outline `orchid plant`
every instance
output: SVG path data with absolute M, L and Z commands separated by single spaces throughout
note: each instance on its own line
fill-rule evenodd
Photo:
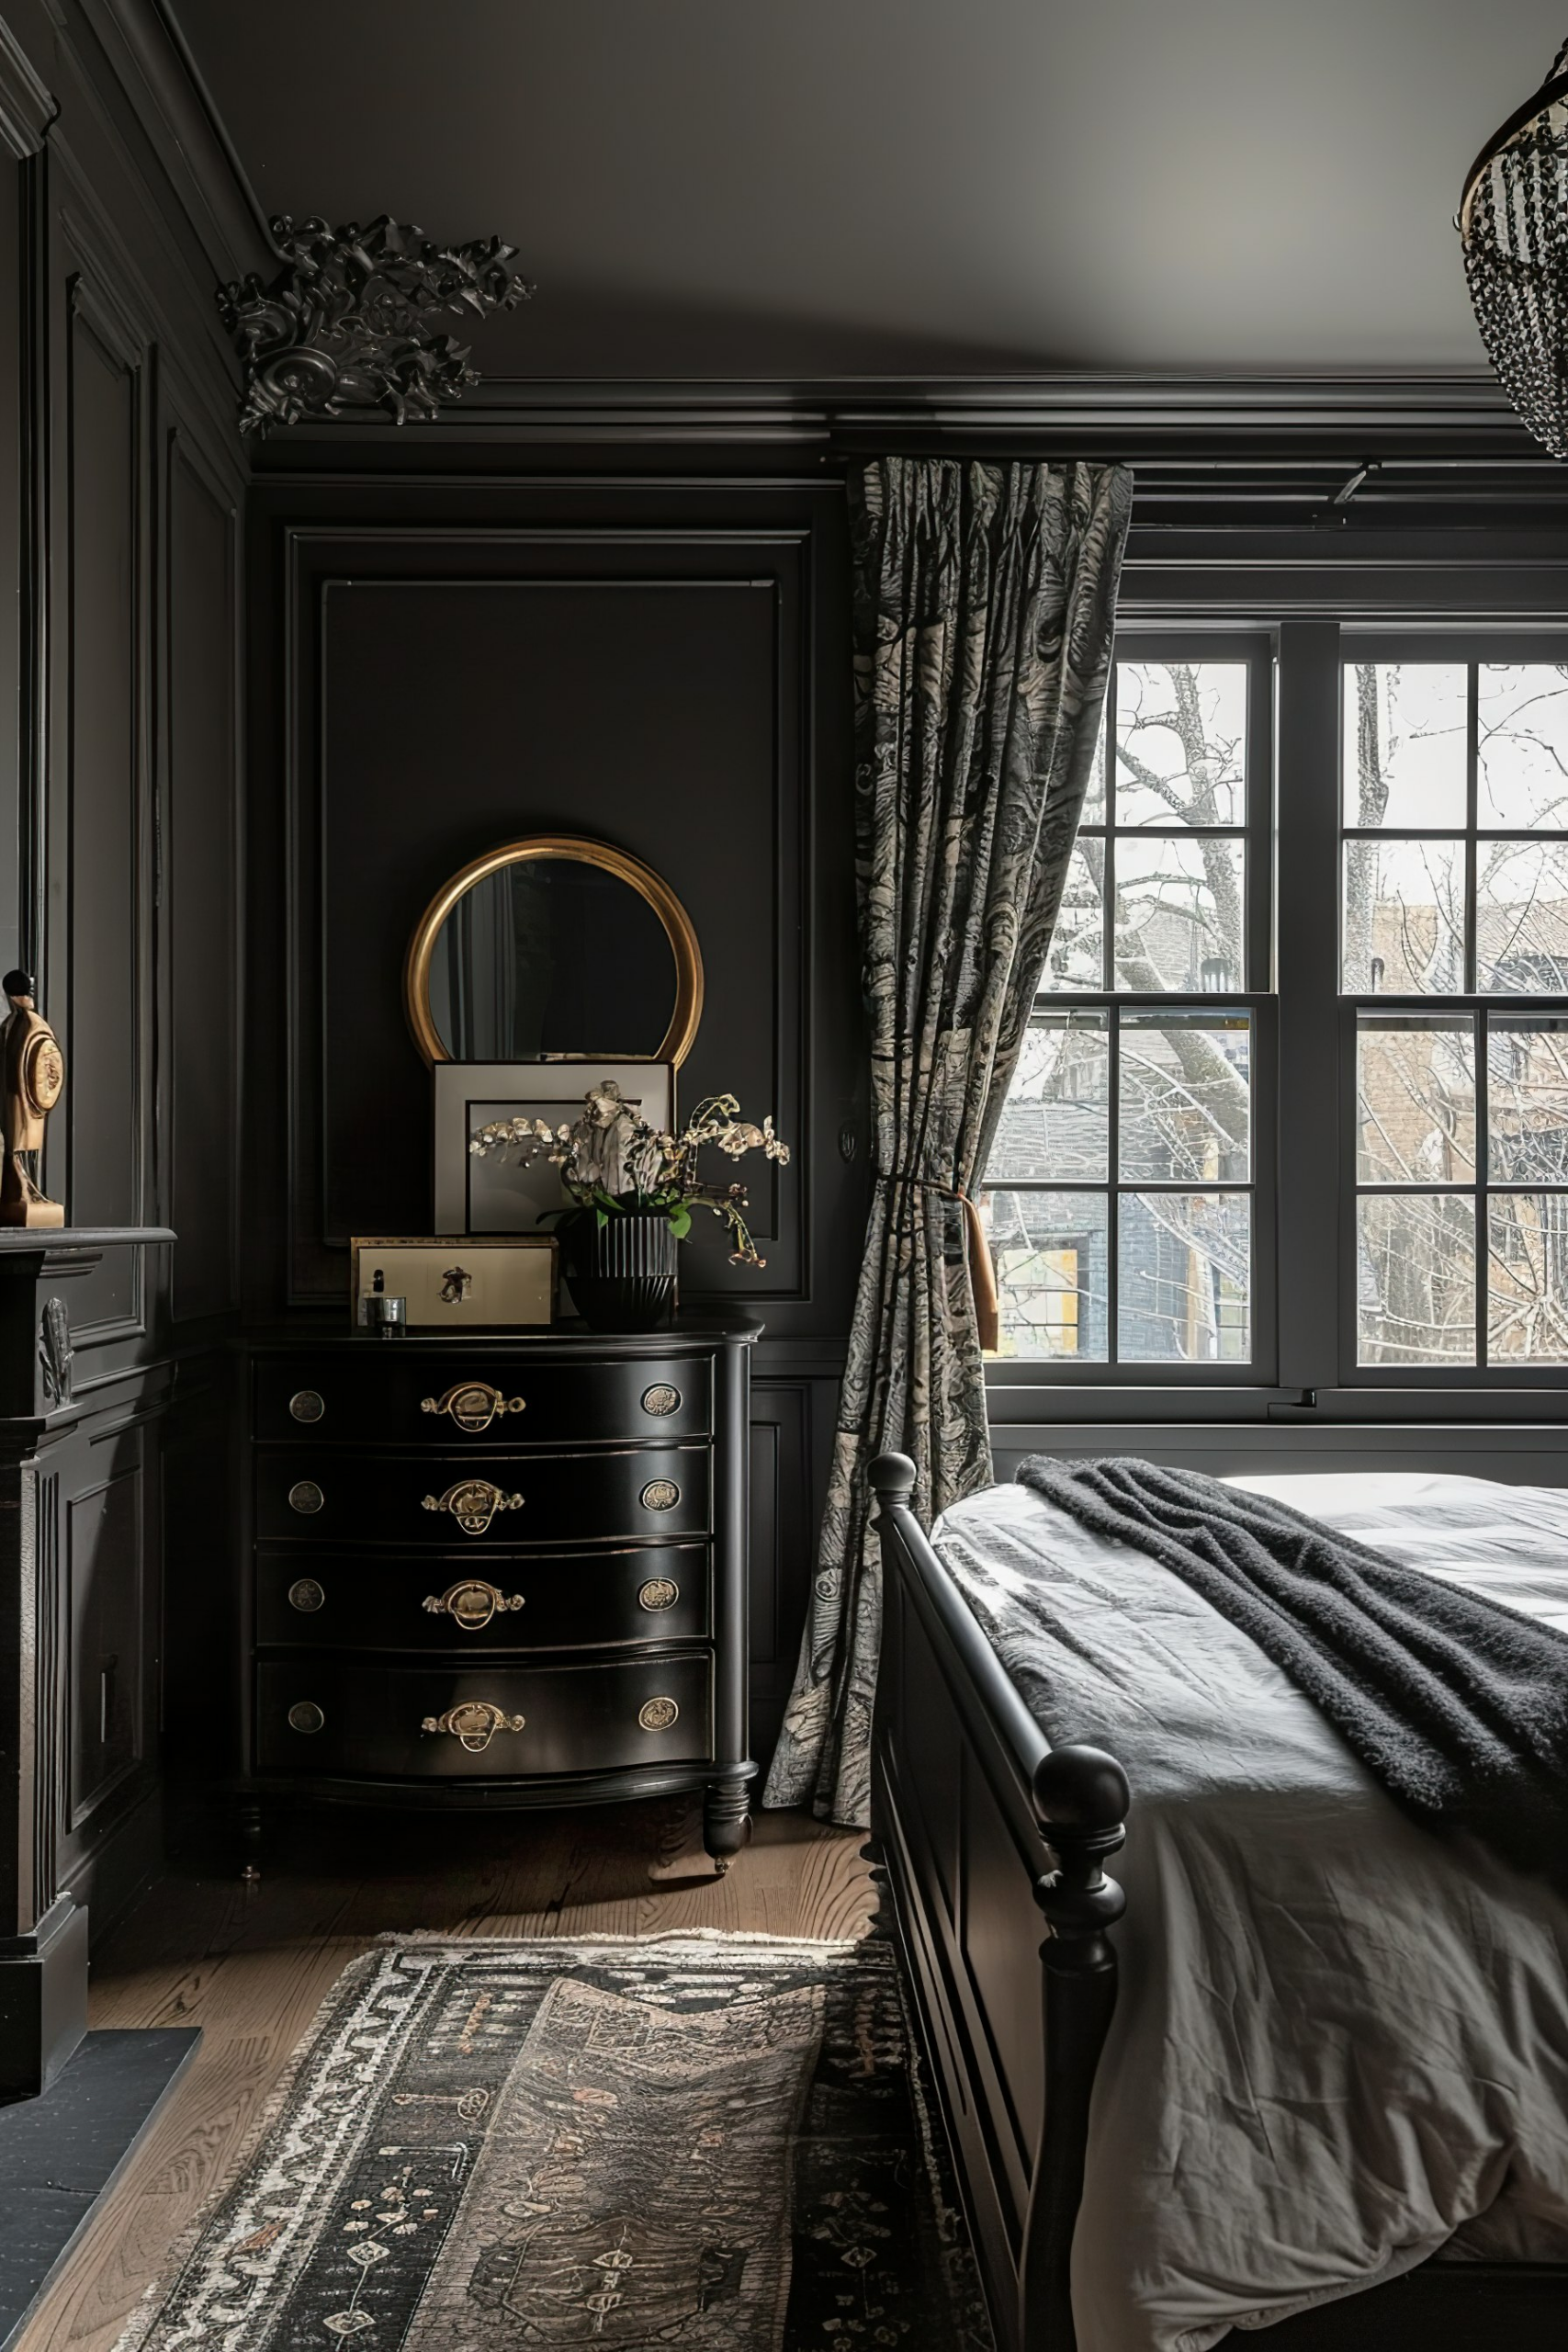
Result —
M 731 1262 L 763 1267 L 748 1225 L 749 1193 L 743 1182 L 710 1184 L 698 1174 L 698 1154 L 709 1146 L 736 1162 L 753 1149 L 783 1166 L 790 1160 L 789 1148 L 775 1135 L 771 1115 L 759 1125 L 741 1118 L 738 1097 L 725 1092 L 703 1100 L 678 1134 L 660 1131 L 623 1097 L 616 1082 L 606 1080 L 585 1093 L 583 1110 L 572 1123 L 552 1126 L 547 1121 L 519 1116 L 481 1125 L 470 1136 L 469 1152 L 478 1157 L 515 1152 L 520 1165 L 543 1156 L 558 1168 L 572 1206 L 557 1213 L 565 1222 L 592 1215 L 601 1227 L 614 1215 L 662 1213 L 680 1240 L 690 1232 L 694 1208 L 705 1207 L 724 1220 L 730 1231 Z

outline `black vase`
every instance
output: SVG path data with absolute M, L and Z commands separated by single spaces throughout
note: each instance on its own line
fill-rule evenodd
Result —
M 662 1212 L 607 1214 L 602 1226 L 590 1215 L 565 1236 L 570 1285 L 579 1314 L 592 1329 L 611 1333 L 653 1329 L 669 1319 L 674 1307 L 678 1243 L 668 1218 Z

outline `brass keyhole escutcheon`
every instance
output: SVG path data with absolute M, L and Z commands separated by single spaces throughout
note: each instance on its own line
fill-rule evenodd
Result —
M 480 1579 L 467 1579 L 453 1585 L 442 1596 L 426 1596 L 422 1606 L 426 1612 L 448 1614 L 463 1631 L 481 1631 L 496 1614 L 518 1611 L 525 1605 L 522 1594 L 503 1595 L 497 1587 Z
M 666 1417 L 678 1410 L 682 1401 L 681 1391 L 670 1384 L 658 1384 L 649 1387 L 643 1394 L 640 1401 L 643 1411 L 652 1417 Z
M 673 1480 L 660 1479 L 649 1482 L 641 1490 L 640 1500 L 644 1508 L 652 1510 L 664 1511 L 676 1508 L 681 1498 L 681 1489 Z
M 324 1713 L 316 1702 L 302 1701 L 292 1705 L 288 1710 L 288 1720 L 290 1728 L 302 1735 L 315 1735 L 324 1727 Z
M 294 1511 L 306 1515 L 311 1515 L 320 1511 L 324 1506 L 324 1495 L 321 1488 L 315 1481 L 306 1479 L 296 1482 L 288 1490 L 288 1500 Z
M 446 1711 L 440 1715 L 423 1717 L 421 1729 L 426 1733 L 455 1736 L 467 1752 L 482 1753 L 499 1731 L 520 1732 L 525 1728 L 525 1717 L 521 1713 L 513 1714 L 489 1702 L 468 1701 Z
M 323 1419 L 325 1408 L 324 1400 L 319 1393 L 311 1389 L 302 1389 L 290 1396 L 288 1408 L 291 1417 L 301 1423 L 313 1424 Z
M 508 1495 L 491 1482 L 478 1479 L 458 1482 L 439 1497 L 428 1495 L 422 1499 L 424 1510 L 449 1513 L 465 1533 L 473 1536 L 483 1534 L 498 1513 L 523 1508 L 524 1498 L 519 1492 Z
M 677 1702 L 671 1697 L 661 1695 L 651 1698 L 643 1704 L 638 1714 L 638 1725 L 648 1731 L 662 1731 L 672 1727 L 678 1719 L 680 1711 Z
M 308 1613 L 319 1611 L 324 1604 L 325 1596 L 323 1587 L 316 1579 L 303 1577 L 294 1582 L 288 1590 L 288 1601 L 295 1610 Z
M 671 1579 L 652 1579 L 644 1583 L 639 1589 L 637 1597 L 639 1605 L 647 1611 L 661 1611 L 671 1608 L 679 1598 L 679 1586 Z
M 428 1396 L 422 1400 L 421 1410 L 425 1413 L 448 1416 L 457 1427 L 470 1433 L 483 1433 L 498 1418 L 525 1411 L 526 1399 L 519 1396 L 507 1398 L 500 1389 L 489 1384 L 470 1381 L 451 1385 L 439 1397 Z

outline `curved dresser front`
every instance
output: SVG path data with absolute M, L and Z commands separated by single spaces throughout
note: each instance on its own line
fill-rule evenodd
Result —
M 254 1350 L 252 1657 L 242 1824 L 258 1845 L 266 1792 L 364 1803 L 475 1808 L 548 1805 L 703 1789 L 705 1844 L 722 1871 L 743 1841 L 748 1810 L 746 1476 L 750 1351 L 759 1326 L 685 1323 L 661 1332 L 615 1337 L 569 1330 L 433 1339 L 340 1336 Z

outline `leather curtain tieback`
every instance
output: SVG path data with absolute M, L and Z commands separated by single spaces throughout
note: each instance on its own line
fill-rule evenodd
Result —
M 936 1179 L 890 1172 L 882 1178 L 890 1184 L 934 1191 L 942 1198 L 959 1203 L 964 1211 L 966 1252 L 978 1343 L 983 1351 L 995 1351 L 999 1344 L 999 1296 L 994 1262 L 977 1204 L 962 1184 L 949 1185 Z

